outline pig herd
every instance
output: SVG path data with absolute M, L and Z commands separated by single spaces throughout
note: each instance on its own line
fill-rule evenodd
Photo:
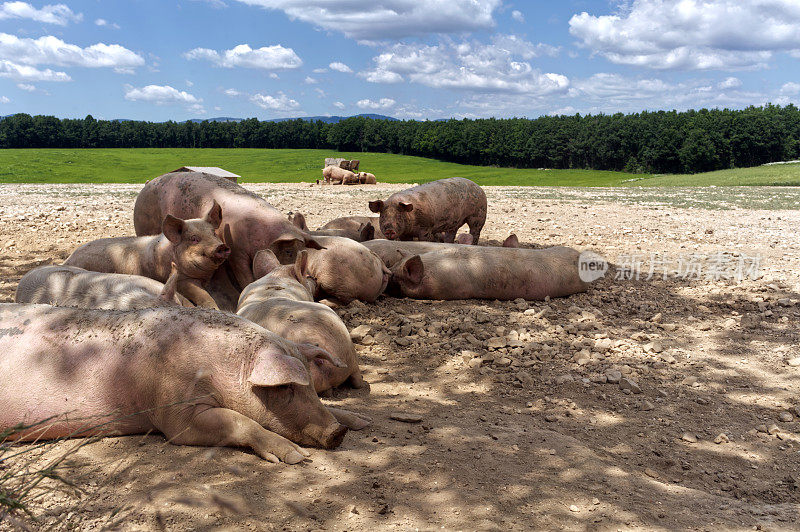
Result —
M 365 387 L 356 352 L 346 325 L 332 309 L 356 299 L 371 303 L 384 293 L 422 299 L 542 299 L 585 291 L 588 285 L 578 277 L 578 251 L 561 247 L 537 250 L 521 248 L 513 235 L 501 246 L 476 246 L 486 219 L 487 199 L 481 187 L 464 178 L 449 178 L 418 186 L 369 203 L 369 209 L 379 215 L 340 217 L 311 232 L 299 212 L 288 218 L 257 195 L 225 179 L 197 172 L 176 172 L 149 181 L 137 197 L 133 213 L 136 236 L 99 239 L 79 246 L 62 265 L 36 267 L 19 282 L 14 304 L 0 304 L 0 430 L 12 433 L 11 439 L 34 440 L 90 435 L 132 434 L 158 431 L 175 444 L 244 447 L 268 460 L 298 463 L 309 455 L 304 446 L 332 449 L 340 444 L 348 429 L 361 430 L 371 422 L 363 415 L 323 405 L 317 394 L 338 386 Z M 456 235 L 466 223 L 470 234 Z

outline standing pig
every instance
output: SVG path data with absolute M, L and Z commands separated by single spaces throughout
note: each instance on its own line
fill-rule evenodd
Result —
M 548 296 L 561 297 L 585 291 L 589 285 L 579 278 L 578 252 L 572 248 L 558 247 L 537 250 L 520 248 L 460 246 L 416 255 L 407 255 L 392 267 L 391 290 L 398 290 L 403 296 L 421 299 L 456 300 L 461 299 L 487 299 L 510 300 L 521 298 L 532 300 L 541 300 Z
M 322 230 L 329 230 L 331 229 L 353 231 L 361 231 L 365 225 L 371 225 L 374 229 L 374 233 L 373 238 L 378 239 L 384 239 L 385 237 L 380 229 L 379 216 L 345 216 L 329 221 L 319 229 Z
M 171 263 L 176 262 L 179 274 L 177 291 L 198 306 L 218 309 L 217 304 L 204 288 L 219 267 L 229 257 L 230 249 L 216 236 L 215 231 L 220 225 L 222 212 L 218 203 L 214 200 L 203 218 L 183 220 L 167 214 L 163 221 L 161 235 L 151 236 L 106 238 L 89 242 L 78 247 L 63 264 L 93 271 L 145 276 L 165 283 L 171 272 Z
M 328 166 L 324 168 L 322 173 L 325 183 L 336 184 L 343 184 L 345 181 L 350 182 L 354 180 L 357 184 L 358 180 L 354 173 L 348 170 L 334 166 Z
M 346 326 L 335 312 L 323 304 L 313 302 L 312 294 L 316 291 L 315 283 L 308 274 L 308 251 L 301 252 L 295 264 L 282 266 L 271 251 L 263 250 L 256 254 L 253 269 L 258 279 L 243 290 L 238 303 L 237 314 L 295 343 L 308 343 L 318 346 L 330 354 L 334 364 L 324 358 L 316 358 L 309 366 L 315 390 L 320 392 L 336 387 L 348 380 L 354 388 L 361 388 L 364 384 L 358 364 L 356 351 Z
M 193 306 L 188 300 L 176 293 L 179 276 L 177 266 L 172 262 L 172 270 L 167 282 L 163 284 L 153 279 L 137 275 L 94 272 L 71 266 L 44 266 L 33 269 L 23 276 L 18 285 L 15 295 L 15 303 L 38 303 L 83 308 L 127 310 L 141 309 L 162 306 Z
M 300 463 L 309 453 L 297 445 L 331 448 L 339 446 L 348 428 L 336 420 L 363 427 L 367 420 L 346 411 L 325 409 L 311 386 L 307 359 L 296 345 L 240 317 L 200 309 L 160 308 L 132 311 L 87 310 L 44 305 L 2 304 L 0 312 L 0 405 L 0 430 L 53 417 L 45 425 L 14 434 L 17 439 L 29 440 L 91 435 L 122 435 L 160 431 L 172 444 L 243 447 L 272 462 Z
M 419 240 L 453 242 L 458 229 L 466 223 L 473 238 L 473 244 L 477 244 L 486 219 L 487 201 L 484 191 L 477 184 L 465 178 L 455 177 L 434 181 L 392 194 L 386 201 L 378 200 L 369 202 L 369 207 L 372 212 L 380 214 L 380 227 L 386 238 L 392 240 L 411 240 L 415 238 Z
M 242 288 L 253 281 L 252 262 L 256 252 L 262 249 L 271 249 L 283 264 L 293 263 L 299 251 L 307 247 L 320 247 L 314 240 L 293 225 L 277 210 L 259 196 L 224 178 L 197 172 L 177 172 L 165 174 L 148 182 L 139 194 L 134 207 L 134 223 L 137 235 L 152 235 L 161 231 L 156 221 L 167 215 L 185 218 L 196 217 L 216 201 L 222 208 L 222 220 L 218 231 L 220 236 L 231 249 L 230 258 L 212 282 L 212 289 L 218 277 L 230 282 L 235 294 L 231 296 L 234 304 Z

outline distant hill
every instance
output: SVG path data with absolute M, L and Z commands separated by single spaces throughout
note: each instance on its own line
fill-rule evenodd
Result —
M 282 122 L 300 119 L 311 122 L 317 121 L 321 121 L 325 123 L 337 123 L 348 118 L 359 117 L 382 120 L 398 121 L 399 119 L 393 117 L 371 113 L 348 116 L 320 116 L 281 118 L 262 120 L 268 122 Z M 205 119 L 191 119 L 186 121 L 189 122 L 199 123 L 204 121 L 215 122 L 242 122 L 245 118 L 223 117 L 217 117 Z

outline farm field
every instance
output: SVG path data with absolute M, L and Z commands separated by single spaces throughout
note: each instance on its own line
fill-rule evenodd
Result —
M 184 165 L 201 166 L 219 166 L 242 176 L 242 182 L 313 182 L 320 177 L 322 162 L 326 156 L 362 160 L 361 169 L 375 174 L 381 182 L 390 183 L 424 182 L 454 176 L 466 177 L 484 186 L 655 186 L 800 185 L 800 164 L 781 165 L 729 170 L 690 175 L 656 175 L 590 170 L 558 170 L 502 168 L 464 165 L 411 156 L 376 153 L 340 153 L 324 150 L 193 149 L 38 149 L 24 150 L 0 150 L 0 183 L 140 183 Z
M 373 306 L 356 302 L 337 311 L 350 329 L 367 324 L 371 332 L 356 345 L 370 390 L 339 390 L 323 401 L 372 416 L 372 426 L 347 434 L 341 447 L 333 451 L 314 450 L 310 460 L 299 466 L 273 465 L 241 450 L 171 446 L 159 435 L 107 438 L 85 446 L 72 456 L 65 476 L 85 492 L 80 498 L 68 492 L 47 495 L 33 509 L 45 525 L 65 520 L 76 529 L 97 530 L 115 519 L 123 519 L 125 530 L 432 530 L 553 530 L 796 529 L 800 506 L 800 277 L 796 256 L 800 243 L 800 188 L 738 187 L 657 188 L 653 187 L 486 187 L 489 209 L 481 243 L 497 244 L 513 231 L 526 246 L 564 245 L 599 252 L 620 270 L 640 260 L 640 278 L 614 280 L 614 271 L 583 294 L 547 302 L 450 301 L 430 302 L 382 297 Z M 141 184 L 10 184 L 0 187 L 0 300 L 11 301 L 20 276 L 37 265 L 62 261 L 77 245 L 99 237 L 133 235 L 132 208 Z M 340 187 L 287 183 L 246 185 L 284 212 L 303 212 L 312 229 L 337 216 L 367 213 L 366 202 L 404 188 L 402 184 Z M 669 269 L 666 279 L 654 258 L 672 266 L 690 254 L 707 266 L 758 260 L 751 279 L 722 279 L 707 270 L 696 279 L 681 278 Z M 152 176 L 182 164 L 217 165 L 248 176 L 235 159 L 179 160 L 179 155 L 138 170 Z M 34 459 L 41 465 L 72 445 L 62 441 Z M 421 415 L 421 423 L 409 424 L 389 418 L 394 411 Z M 615 372 L 637 384 L 627 391 L 607 379 Z M 648 279 L 648 265 L 655 265 L 655 275 Z

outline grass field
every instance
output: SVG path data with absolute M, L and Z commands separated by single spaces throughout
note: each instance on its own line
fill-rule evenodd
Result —
M 218 166 L 242 176 L 241 182 L 311 182 L 319 178 L 324 157 L 341 157 L 361 160 L 361 169 L 375 174 L 380 182 L 401 183 L 423 182 L 454 176 L 466 177 L 482 185 L 552 186 L 666 186 L 751 185 L 800 185 L 800 164 L 782 165 L 728 170 L 691 175 L 654 175 L 590 170 L 550 170 L 503 168 L 462 165 L 418 157 L 376 153 L 340 153 L 324 150 L 195 149 L 33 149 L 29 150 L 0 150 L 0 183 L 140 183 L 183 165 L 200 166 Z

